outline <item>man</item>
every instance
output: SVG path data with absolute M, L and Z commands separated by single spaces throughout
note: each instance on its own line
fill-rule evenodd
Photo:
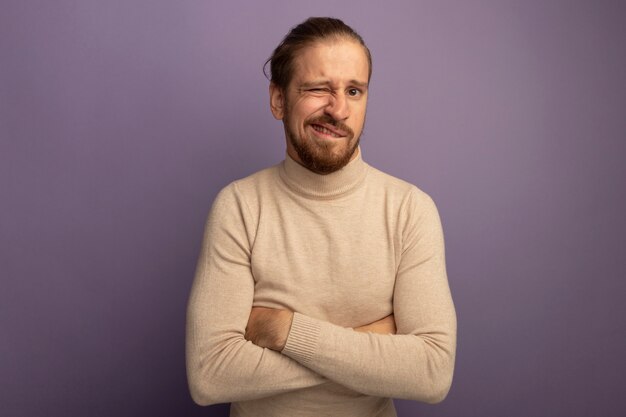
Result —
M 391 397 L 436 403 L 444 398 L 451 384 L 455 353 L 456 319 L 445 270 L 443 239 L 437 210 L 431 199 L 416 187 L 370 167 L 361 158 L 359 140 L 364 125 L 371 68 L 370 53 L 359 35 L 338 19 L 311 18 L 292 29 L 268 60 L 271 68 L 270 105 L 273 116 L 283 122 L 288 155 L 283 163 L 231 184 L 220 192 L 211 209 L 188 309 L 187 368 L 191 393 L 197 404 L 232 402 L 230 416 L 396 416 Z

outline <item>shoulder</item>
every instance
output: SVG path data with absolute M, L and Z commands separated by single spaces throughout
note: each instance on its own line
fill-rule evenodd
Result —
M 275 182 L 278 175 L 278 170 L 280 163 L 275 165 L 258 171 L 248 176 L 232 182 L 229 186 L 235 188 L 241 193 L 245 195 L 253 194 L 261 188 L 271 185 Z
M 274 183 L 278 174 L 278 164 L 270 167 L 263 169 L 243 178 L 233 181 L 220 190 L 216 198 L 216 199 L 232 196 L 239 196 L 244 198 L 248 198 L 255 194 L 258 190 Z
M 233 181 L 220 190 L 213 202 L 213 210 L 229 210 L 236 207 L 241 211 L 248 211 L 252 207 L 257 206 L 261 195 L 267 190 L 275 189 L 276 180 L 278 175 L 278 165 L 266 168 L 243 178 Z
M 432 248 L 443 247 L 443 232 L 440 216 L 436 204 L 430 195 L 417 186 L 404 180 L 395 177 L 376 169 L 372 168 L 372 177 L 376 179 L 372 182 L 378 182 L 383 185 L 386 194 L 387 205 L 391 200 L 396 209 L 398 225 L 402 238 L 404 251 L 410 248 L 420 241 Z
M 437 234 L 441 229 L 441 219 L 436 204 L 429 194 L 414 184 L 381 171 L 370 166 L 369 183 L 373 185 L 374 194 L 384 197 L 386 209 L 391 213 L 395 213 L 396 219 L 403 235 L 408 239 L 408 236 L 418 232 L 429 231 Z
M 371 186 L 384 194 L 387 199 L 399 200 L 402 206 L 410 206 L 414 208 L 421 206 L 435 206 L 431 196 L 417 186 L 409 182 L 386 173 L 376 168 L 370 166 L 368 179 Z

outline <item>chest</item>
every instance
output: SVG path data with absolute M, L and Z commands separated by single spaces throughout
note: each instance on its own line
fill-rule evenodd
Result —
M 383 202 L 361 206 L 339 202 L 332 203 L 301 204 L 291 201 L 286 201 L 279 204 L 275 202 L 261 208 L 257 230 L 251 253 L 251 263 L 255 284 L 255 304 L 289 309 L 346 326 L 353 326 L 368 323 L 391 312 L 396 271 L 401 243 L 397 231 L 395 216 L 389 213 Z

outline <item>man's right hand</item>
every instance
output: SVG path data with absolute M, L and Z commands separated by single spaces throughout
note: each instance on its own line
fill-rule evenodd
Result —
M 258 346 L 278 351 L 282 351 L 287 339 L 293 318 L 293 314 L 290 310 L 268 308 L 264 307 L 253 307 L 250 314 L 244 337 Z
M 396 334 L 396 327 L 393 313 L 375 322 L 362 326 L 353 329 L 356 331 L 361 332 L 369 332 L 381 334 Z

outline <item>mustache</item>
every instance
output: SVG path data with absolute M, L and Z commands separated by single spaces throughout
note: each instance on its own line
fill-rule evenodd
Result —
M 329 115 L 323 114 L 307 121 L 307 125 L 318 124 L 327 124 L 346 133 L 346 136 L 353 137 L 354 133 L 352 129 L 341 121 L 336 120 Z

